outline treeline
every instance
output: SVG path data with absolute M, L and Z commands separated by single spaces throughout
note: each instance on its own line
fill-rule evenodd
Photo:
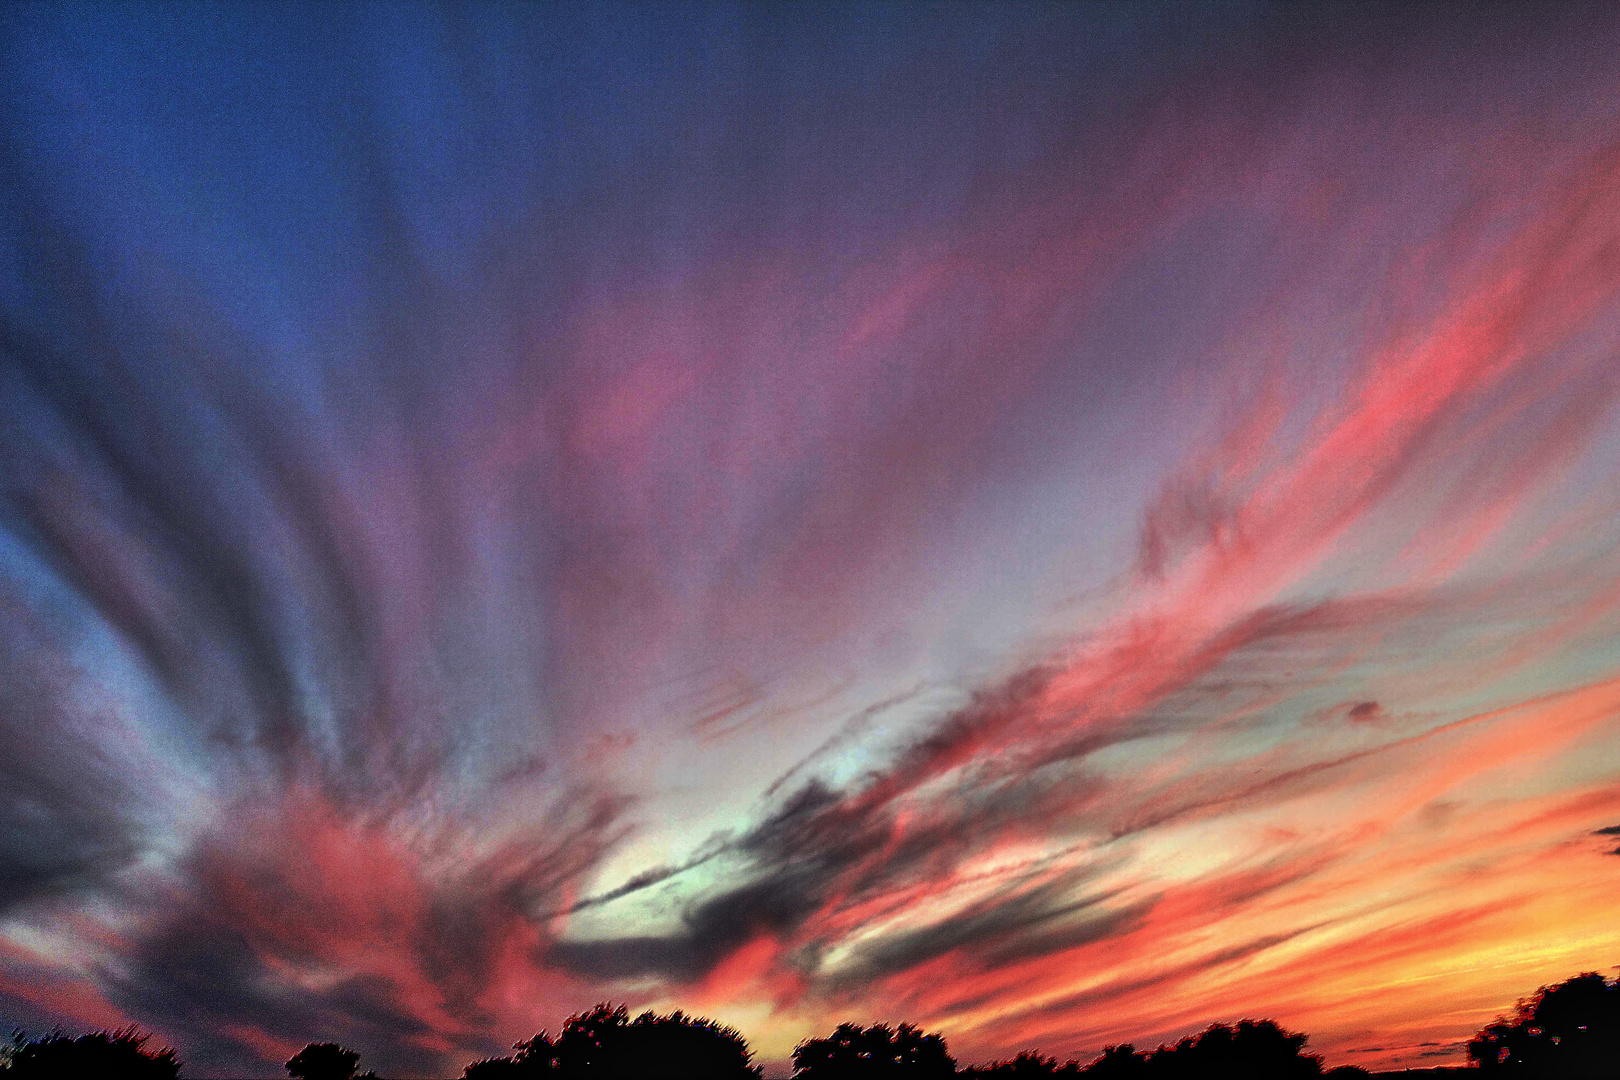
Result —
M 793 1053 L 794 1080 L 933 1080 L 947 1076 L 1023 1080 L 1058 1077 L 1097 1080 L 1177 1080 L 1214 1077 L 1305 1078 L 1366 1076 L 1365 1069 L 1347 1065 L 1325 1071 L 1320 1056 L 1303 1051 L 1308 1036 L 1287 1031 L 1270 1020 L 1242 1020 L 1234 1025 L 1217 1024 L 1170 1045 L 1143 1052 L 1128 1044 L 1108 1047 L 1094 1060 L 1062 1062 L 1029 1049 L 1005 1061 L 959 1068 L 943 1037 L 909 1025 L 839 1025 L 829 1036 L 801 1041 Z M 740 1031 L 706 1018 L 645 1012 L 632 1019 L 626 1007 L 604 1004 L 568 1019 L 555 1036 L 545 1031 L 514 1045 L 512 1054 L 473 1062 L 464 1069 L 463 1080 L 645 1080 L 760 1080 L 762 1073 Z M 1467 1047 L 1472 1066 L 1502 1078 L 1600 1078 L 1620 1075 L 1620 981 L 1585 972 L 1521 1001 L 1513 1013 L 1484 1028 Z M 182 1067 L 175 1049 L 151 1047 L 149 1035 L 128 1028 L 71 1037 L 59 1031 L 34 1039 L 19 1031 L 0 1053 L 0 1073 L 8 1080 L 79 1077 L 115 1080 L 176 1080 Z M 359 1073 L 359 1054 L 332 1042 L 308 1045 L 285 1064 L 292 1080 L 375 1080 L 375 1073 Z

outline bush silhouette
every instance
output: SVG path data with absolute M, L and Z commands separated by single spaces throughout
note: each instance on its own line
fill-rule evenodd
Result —
M 1301 1053 L 1308 1036 L 1285 1031 L 1271 1020 L 1242 1020 L 1235 1027 L 1217 1023 L 1197 1035 L 1184 1038 L 1171 1047 L 1160 1047 L 1147 1057 L 1148 1077 L 1168 1079 L 1185 1077 L 1236 1076 L 1275 1078 L 1279 1080 L 1321 1076 L 1322 1058 Z
M 1144 1053 L 1129 1044 L 1110 1046 L 1088 1066 L 1072 1060 L 1063 1064 L 1034 1050 L 1024 1050 L 1011 1059 L 967 1068 L 957 1075 L 1004 1080 L 1033 1080 L 1046 1077 L 1097 1080 L 1201 1080 L 1218 1077 L 1250 1077 L 1268 1080 L 1298 1080 L 1323 1076 L 1321 1057 L 1301 1052 L 1308 1036 L 1286 1031 L 1270 1020 L 1244 1020 L 1234 1025 L 1216 1024 L 1171 1046 Z M 863 1027 L 843 1023 L 829 1038 L 803 1041 L 794 1051 L 795 1080 L 864 1080 L 868 1078 L 932 1078 L 955 1075 L 955 1066 L 940 1035 L 925 1035 L 912 1025 Z M 1363 1070 L 1350 1069 L 1338 1075 L 1366 1075 Z
M 1138 1052 L 1132 1044 L 1109 1046 L 1086 1067 L 1075 1061 L 1062 1064 L 1035 1051 L 1025 1051 L 1010 1060 L 964 1070 L 964 1075 L 1005 1080 L 1030 1080 L 1047 1077 L 1097 1080 L 1188 1080 L 1220 1077 L 1273 1078 L 1280 1080 L 1322 1076 L 1321 1057 L 1300 1053 L 1308 1037 L 1285 1031 L 1270 1020 L 1243 1020 L 1234 1026 L 1216 1024 L 1169 1047 L 1161 1046 L 1150 1052 Z M 1367 1075 L 1361 1069 L 1345 1075 Z
M 529 1077 L 561 1075 L 554 1057 L 554 1047 L 548 1033 L 543 1031 L 529 1040 L 514 1044 L 514 1056 L 479 1060 L 464 1068 L 464 1080 L 522 1080 Z
M 839 1026 L 829 1038 L 807 1040 L 796 1047 L 793 1056 L 795 1080 L 864 1080 L 869 1077 L 923 1080 L 954 1075 L 956 1062 L 949 1056 L 943 1036 L 924 1033 L 914 1026 L 905 1023 L 894 1029 L 882 1024 L 866 1028 L 846 1023 Z
M 1051 1077 L 1073 1078 L 1081 1075 L 1081 1068 L 1078 1062 L 1072 1061 L 1059 1065 L 1055 1059 L 1042 1055 L 1038 1051 L 1028 1050 L 1019 1053 L 1012 1059 L 964 1069 L 959 1075 L 1000 1080 L 1028 1080 Z
M 1505 1077 L 1601 1078 L 1620 1074 L 1620 979 L 1611 984 L 1596 972 L 1586 972 L 1553 986 L 1540 988 L 1534 996 L 1519 1003 L 1512 1018 L 1503 1018 L 1479 1032 L 1468 1048 L 1470 1058 L 1481 1070 Z
M 9 1066 L 5 1075 L 18 1080 L 47 1077 L 56 1080 L 124 1077 L 128 1080 L 174 1080 L 179 1074 L 180 1065 L 174 1049 L 148 1050 L 144 1048 L 151 1036 L 132 1027 L 109 1031 L 98 1031 L 72 1038 L 60 1031 L 35 1039 L 28 1039 L 21 1031 L 14 1033 L 12 1045 L 8 1050 Z
M 1112 1045 L 1084 1068 L 1076 1060 L 1060 1065 L 1053 1059 L 1028 1050 L 1011 1060 L 966 1070 L 965 1075 L 1021 1080 L 1036 1077 L 1083 1077 L 1087 1080 L 1187 1080 L 1217 1077 L 1250 1077 L 1280 1080 L 1323 1076 L 1321 1057 L 1301 1053 L 1308 1036 L 1283 1030 L 1271 1020 L 1242 1020 L 1235 1026 L 1216 1024 L 1199 1033 L 1150 1052 L 1138 1052 L 1132 1044 Z M 1364 1070 L 1351 1068 L 1348 1072 L 1334 1071 L 1341 1076 L 1366 1075 Z
M 741 1033 L 707 1018 L 688 1017 L 678 1010 L 664 1017 L 648 1011 L 631 1020 L 626 1008 L 606 1003 L 569 1018 L 554 1039 L 546 1031 L 514 1046 L 514 1056 L 477 1061 L 464 1069 L 464 1080 L 514 1080 L 542 1076 L 587 1080 L 624 1080 L 628 1078 L 667 1078 L 671 1080 L 759 1080 L 761 1069 L 750 1065 L 751 1053 Z
M 356 1070 L 360 1054 L 335 1043 L 310 1043 L 284 1064 L 290 1076 L 302 1080 L 356 1080 Z
M 1140 1080 L 1149 1076 L 1148 1055 L 1137 1052 L 1133 1044 L 1106 1046 L 1102 1054 L 1082 1071 L 1091 1080 Z

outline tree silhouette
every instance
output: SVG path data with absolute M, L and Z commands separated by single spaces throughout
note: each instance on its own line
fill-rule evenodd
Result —
M 1108 1045 L 1100 1056 L 1084 1067 L 1074 1060 L 1060 1066 L 1056 1060 L 1033 1051 L 1022 1052 L 1013 1059 L 964 1070 L 964 1075 L 1012 1080 L 1045 1077 L 1081 1078 L 1088 1080 L 1175 1080 L 1231 1076 L 1288 1079 L 1323 1076 L 1321 1057 L 1301 1053 L 1308 1036 L 1287 1032 L 1270 1020 L 1242 1020 L 1235 1026 L 1216 1024 L 1206 1030 L 1150 1052 L 1138 1052 L 1132 1044 Z M 1366 1074 L 1365 1070 L 1347 1066 L 1330 1074 L 1343 1078 Z
M 1301 1053 L 1308 1036 L 1286 1031 L 1270 1020 L 1242 1020 L 1235 1027 L 1217 1023 L 1197 1035 L 1184 1038 L 1171 1047 L 1160 1047 L 1147 1057 L 1148 1075 L 1155 1080 L 1229 1075 L 1293 1080 L 1297 1078 L 1318 1077 L 1322 1074 L 1322 1058 Z
M 1033 1080 L 1051 1077 L 1073 1078 L 1081 1075 L 1081 1068 L 1078 1062 L 1070 1061 L 1060 1066 L 1054 1058 L 1045 1056 L 1033 1050 L 1020 1051 L 1013 1059 L 965 1069 L 959 1075 L 998 1080 Z
M 549 1076 L 581 1080 L 622 1080 L 626 1078 L 655 1077 L 671 1080 L 759 1080 L 761 1068 L 749 1064 L 751 1057 L 746 1041 L 738 1031 L 706 1018 L 689 1017 L 678 1010 L 664 1017 L 647 1010 L 631 1021 L 626 1007 L 603 1003 L 585 1013 L 570 1017 L 554 1040 L 545 1032 L 514 1046 L 514 1056 L 477 1061 L 464 1069 L 464 1080 L 525 1080 L 530 1077 Z
M 1133 1044 L 1126 1044 L 1106 1046 L 1102 1055 L 1084 1069 L 1084 1075 L 1092 1080 L 1143 1080 L 1150 1075 L 1147 1055 L 1137 1052 Z
M 923 1080 L 954 1075 L 956 1062 L 949 1056 L 944 1038 L 936 1034 L 925 1034 L 913 1025 L 903 1023 L 893 1030 L 884 1023 L 866 1028 L 847 1023 L 839 1026 L 829 1038 L 807 1040 L 796 1047 L 793 1056 L 795 1080 L 864 1080 L 868 1078 L 894 1078 L 898 1080 Z
M 560 1075 L 560 1068 L 555 1060 L 553 1044 L 548 1033 L 543 1031 L 530 1039 L 514 1043 L 514 1056 L 486 1059 L 474 1062 L 464 1069 L 464 1080 L 524 1080 L 531 1077 Z
M 334 1043 L 310 1043 L 285 1063 L 290 1076 L 299 1080 L 355 1080 L 359 1053 Z
M 174 1080 L 179 1074 L 180 1066 L 175 1049 L 147 1050 L 145 1046 L 151 1036 L 131 1026 L 110 1031 L 98 1031 L 71 1038 L 59 1030 L 37 1039 L 30 1039 L 21 1031 L 16 1032 L 5 1056 L 10 1060 L 5 1076 L 19 1080 L 106 1077 L 124 1080 Z
M 1481 1070 L 1505 1077 L 1601 1078 L 1620 1074 L 1620 980 L 1610 983 L 1597 973 L 1588 971 L 1556 985 L 1541 987 L 1534 996 L 1519 1003 L 1512 1018 L 1503 1018 L 1479 1032 L 1468 1048 L 1470 1058 Z

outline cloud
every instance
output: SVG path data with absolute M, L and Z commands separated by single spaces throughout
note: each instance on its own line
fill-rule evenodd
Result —
M 434 846 L 468 851 L 468 840 L 443 834 L 424 850 L 399 822 L 354 815 L 311 794 L 271 808 L 239 807 L 228 829 L 200 839 L 182 863 L 163 875 L 123 878 L 113 899 L 134 914 L 104 937 L 96 983 L 112 1007 L 184 1044 L 189 1060 L 210 1071 L 262 1073 L 316 1034 L 354 1046 L 382 1071 L 439 1072 L 504 1045 L 490 1031 L 519 1029 L 538 1019 L 531 1010 L 570 1010 L 583 1004 L 590 991 L 545 968 L 548 934 L 542 913 L 559 905 L 623 832 L 613 801 L 578 791 L 533 833 L 507 838 L 482 855 L 443 863 Z
M 1612 304 L 1613 257 L 1603 237 L 1613 163 L 1600 154 L 1495 259 L 1449 267 L 1450 295 L 1438 306 L 1379 340 L 1281 464 L 1266 469 L 1220 460 L 1191 462 L 1144 513 L 1134 593 L 1120 596 L 1116 616 L 1059 654 L 1018 665 L 913 739 L 871 752 L 872 765 L 844 786 L 815 778 L 782 785 L 752 827 L 717 845 L 718 881 L 692 886 L 669 933 L 551 942 L 545 960 L 596 982 L 652 977 L 678 990 L 722 973 L 732 959 L 761 949 L 765 968 L 794 991 L 788 1003 L 884 992 L 929 1013 L 947 979 L 958 1001 L 970 997 L 976 979 L 1001 980 L 1002 994 L 1057 994 L 1075 958 L 1098 946 L 1175 941 L 1297 894 L 1351 855 L 1349 842 L 1289 845 L 1255 865 L 1228 866 L 1158 890 L 1105 876 L 1087 860 L 1201 821 L 1226 822 L 1310 795 L 1331 798 L 1350 775 L 1413 749 L 1407 730 L 1365 723 L 1322 743 L 1261 730 L 1277 710 L 1260 709 L 1247 721 L 1231 685 L 1254 677 L 1253 698 L 1286 701 L 1301 688 L 1286 659 L 1317 673 L 1391 650 L 1377 640 L 1403 621 L 1449 624 L 1445 603 L 1375 594 L 1320 600 L 1296 597 L 1325 570 L 1358 554 L 1381 566 L 1397 560 L 1375 525 L 1433 471 L 1496 475 L 1442 449 L 1448 436 L 1478 415 L 1503 432 L 1532 410 L 1510 406 L 1545 374 L 1538 359 L 1568 347 Z M 890 497 L 903 486 L 888 474 L 843 484 L 837 469 L 818 480 L 830 494 L 796 508 L 778 567 L 811 587 L 801 609 L 834 627 L 865 594 L 840 568 L 878 566 L 900 536 L 929 533 L 935 507 Z M 1546 456 L 1526 453 L 1488 515 L 1451 536 L 1434 530 L 1422 542 L 1429 567 L 1463 566 L 1582 444 L 1615 390 L 1595 361 L 1568 360 L 1558 392 L 1586 399 L 1589 410 L 1552 415 Z M 1118 984 L 1140 997 L 1177 991 L 1306 939 L 1322 920 L 1207 942 L 1159 978 Z M 670 611 L 676 589 L 650 551 L 629 543 L 631 575 L 594 575 L 574 610 Z M 859 340 L 860 348 L 970 289 L 985 264 L 950 258 L 923 271 Z M 610 462 L 632 479 L 601 521 L 601 548 L 639 511 L 645 475 L 662 476 L 671 461 L 653 440 L 615 446 Z M 871 439 L 919 489 L 951 460 L 907 440 Z M 1234 739 L 1231 759 L 1142 749 L 1154 739 L 1202 738 L 1218 731 Z M 935 410 L 969 448 L 981 419 L 947 396 Z M 636 419 L 636 431 L 656 432 L 687 400 L 673 390 Z M 1007 982 L 1019 970 L 1041 971 L 1043 981 L 1015 993 Z M 841 389 L 850 395 L 884 369 L 876 364 Z M 1108 752 L 1131 756 L 1136 768 L 1108 770 Z M 1429 946 L 1390 935 L 1390 954 Z M 645 887 L 698 878 L 649 875 Z M 677 510 L 652 515 L 688 529 Z M 1077 1007 L 1047 1014 L 1073 1025 Z M 1337 684 L 1339 701 L 1358 691 Z
M 744 834 L 714 837 L 690 864 L 648 872 L 587 902 L 606 905 L 718 859 L 726 866 L 717 886 L 693 886 L 671 934 L 558 941 L 552 959 L 585 976 L 615 979 L 652 975 L 694 985 L 735 953 L 769 937 L 775 970 L 798 978 L 799 993 L 836 996 L 883 979 L 907 986 L 947 959 L 951 980 L 1060 955 L 1094 942 L 1123 940 L 1186 920 L 1207 925 L 1247 909 L 1269 893 L 1296 886 L 1342 857 L 1338 847 L 1282 858 L 1260 870 L 1215 877 L 1197 888 L 1141 895 L 1121 891 L 1122 856 L 1096 857 L 1155 831 L 1262 809 L 1341 787 L 1486 718 L 1468 718 L 1440 728 L 1388 717 L 1370 726 L 1341 704 L 1346 730 L 1378 728 L 1375 740 L 1342 742 L 1331 754 L 1307 731 L 1267 753 L 1251 753 L 1222 768 L 1201 760 L 1159 761 L 1157 782 L 1103 772 L 1093 760 L 1104 751 L 1231 723 L 1246 707 L 1233 699 L 1233 673 L 1243 672 L 1268 694 L 1292 692 L 1287 669 L 1334 667 L 1341 652 L 1366 660 L 1368 646 L 1402 656 L 1407 636 L 1497 610 L 1525 613 L 1526 597 L 1546 591 L 1530 582 L 1523 593 L 1494 582 L 1487 593 L 1460 589 L 1268 606 L 1220 636 L 1211 658 L 1159 683 L 1159 696 L 1139 713 L 1076 731 L 1050 729 L 1031 739 L 1055 673 L 1041 664 L 969 701 L 845 790 L 806 779 Z M 991 871 L 974 869 L 1023 843 L 1045 844 L 1044 855 L 1020 854 Z M 1261 711 L 1250 722 L 1271 723 Z
M 1152 901 L 1121 907 L 1107 906 L 1119 893 L 1110 891 L 1087 894 L 1083 888 L 1093 873 L 1069 872 L 1024 888 L 1008 886 L 936 922 L 881 935 L 869 946 L 856 948 L 854 960 L 840 969 L 837 982 L 848 985 L 904 972 L 949 953 L 959 962 L 989 969 L 1066 951 L 1081 945 L 1123 935 L 1140 923 Z
M 316 34 L 261 66 L 209 34 L 17 32 L 7 54 L 69 58 L 5 88 L 19 118 L 0 141 L 3 538 L 0 867 L 7 1000 L 162 1025 L 195 1061 L 258 1072 L 301 1038 L 352 1039 L 383 1070 L 436 1071 L 610 992 L 766 999 L 795 1022 L 824 1008 L 910 1007 L 988 1045 L 1187 1020 L 1248 991 L 1303 1009 L 1274 964 L 1308 951 L 1341 981 L 1483 930 L 1477 866 L 1518 866 L 1613 812 L 1605 803 L 1545 809 L 1514 788 L 1517 819 L 1468 786 L 1583 745 L 1612 704 L 1596 649 L 1620 605 L 1603 452 L 1614 434 L 1617 166 L 1605 38 L 1491 23 L 1454 39 L 1265 16 L 1239 34 L 1201 24 L 952 23 L 949 49 L 905 18 L 858 27 L 869 54 L 845 59 L 848 31 L 752 17 L 689 37 L 636 16 L 591 27 L 456 25 L 482 63 L 354 58 L 284 94 L 341 34 Z M 1555 119 L 1513 126 L 1483 100 Z
M 99 743 L 78 724 L 74 702 L 75 674 L 60 627 L 54 628 L 13 598 L 0 598 L 0 721 L 6 730 L 6 749 L 0 769 L 4 782 L 0 802 L 0 917 L 31 903 L 103 883 L 138 857 L 143 831 L 135 811 L 140 801 L 127 780 L 134 762 L 117 760 L 120 746 Z

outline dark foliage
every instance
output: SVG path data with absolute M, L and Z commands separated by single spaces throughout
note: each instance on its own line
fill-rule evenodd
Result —
M 1085 1075 L 1092 1080 L 1135 1080 L 1149 1076 L 1148 1055 L 1137 1052 L 1132 1043 L 1105 1047 L 1103 1054 L 1084 1069 Z
M 958 1075 L 999 1080 L 1031 1080 L 1050 1077 L 1073 1078 L 1081 1075 L 1081 1065 L 1072 1060 L 1060 1066 L 1055 1059 L 1042 1055 L 1037 1051 L 1022 1051 L 1012 1059 L 964 1069 Z
M 793 1056 L 796 1080 L 863 1080 L 868 1077 L 922 1080 L 955 1075 L 955 1060 L 949 1056 L 943 1036 L 925 1033 L 908 1023 L 893 1029 L 883 1024 L 862 1028 L 853 1024 L 841 1024 L 829 1038 L 807 1040 L 796 1047 Z
M 545 1032 L 514 1046 L 514 1056 L 477 1061 L 464 1070 L 464 1080 L 513 1080 L 542 1076 L 582 1080 L 618 1080 L 641 1077 L 675 1080 L 759 1080 L 761 1068 L 749 1064 L 751 1057 L 745 1038 L 734 1029 L 705 1018 L 689 1017 L 678 1011 L 662 1017 L 648 1010 L 631 1021 L 626 1008 L 608 1003 L 568 1019 L 555 1039 Z
M 179 1075 L 180 1065 L 174 1049 L 146 1050 L 149 1035 L 131 1027 L 110 1031 L 98 1031 L 72 1038 L 59 1031 L 31 1040 L 23 1032 L 16 1032 L 5 1056 L 8 1060 L 7 1077 L 25 1080 L 50 1078 L 54 1080 L 99 1080 L 110 1077 L 125 1080 L 173 1080 Z
M 543 1031 L 530 1039 L 514 1044 L 515 1055 L 477 1061 L 464 1068 L 464 1080 L 516 1080 L 537 1076 L 558 1076 L 559 1072 L 554 1053 L 554 1046 L 548 1033 Z
M 1177 1080 L 1181 1078 L 1229 1076 L 1261 1077 L 1282 1080 L 1321 1076 L 1322 1058 L 1302 1053 L 1307 1035 L 1288 1032 L 1269 1020 L 1242 1020 L 1235 1026 L 1216 1024 L 1196 1035 L 1184 1038 L 1171 1047 L 1162 1046 L 1147 1056 L 1148 1076 L 1158 1080 Z
M 1321 1057 L 1302 1052 L 1308 1036 L 1288 1031 L 1269 1020 L 1243 1020 L 1234 1025 L 1219 1024 L 1147 1053 L 1129 1044 L 1109 1046 L 1091 1063 L 1060 1062 L 1035 1050 L 959 1072 L 942 1036 L 911 1026 L 841 1024 L 828 1038 L 802 1041 L 794 1050 L 795 1080 L 927 1080 L 953 1076 L 1022 1080 L 1053 1078 L 1100 1080 L 1183 1080 L 1250 1076 L 1262 1080 L 1351 1079 L 1371 1075 L 1356 1065 L 1324 1071 Z M 545 1031 L 515 1045 L 512 1056 L 481 1060 L 465 1067 L 464 1080 L 525 1080 L 540 1076 L 578 1080 L 700 1080 L 761 1080 L 742 1034 L 707 1018 L 645 1012 L 631 1020 L 627 1008 L 606 1003 L 569 1018 L 555 1038 Z M 1508 1078 L 1588 1078 L 1620 1076 L 1620 984 L 1591 971 L 1540 990 L 1469 1042 L 1469 1056 L 1480 1071 Z M 132 1027 L 71 1037 L 59 1031 L 32 1040 L 18 1031 L 9 1046 L 0 1046 L 0 1073 L 21 1080 L 33 1078 L 176 1080 L 181 1067 L 174 1049 L 146 1050 L 150 1036 Z M 375 1080 L 373 1073 L 356 1075 L 360 1054 L 334 1043 L 309 1044 L 285 1064 L 295 1080 Z
M 1599 973 L 1587 972 L 1553 986 L 1541 988 L 1533 997 L 1519 1003 L 1512 1018 L 1503 1018 L 1482 1030 L 1468 1046 L 1469 1056 L 1481 1070 L 1505 1077 L 1599 1078 L 1620 1075 L 1620 981 L 1608 982 Z
M 356 1072 L 360 1054 L 335 1043 L 313 1043 L 307 1045 L 284 1064 L 291 1077 L 301 1080 L 357 1080 Z M 363 1080 L 375 1074 L 368 1073 L 357 1079 Z
M 1247 1077 L 1287 1080 L 1322 1076 L 1322 1058 L 1301 1053 L 1307 1036 L 1285 1031 L 1273 1022 L 1245 1020 L 1234 1026 L 1218 1024 L 1168 1047 L 1162 1046 L 1151 1052 L 1139 1052 L 1130 1044 L 1106 1047 L 1102 1055 L 1084 1067 L 1074 1060 L 1061 1065 L 1054 1059 L 1029 1050 L 1010 1060 L 964 1070 L 964 1075 L 1002 1080 L 1031 1080 L 1050 1077 L 1095 1080 L 1185 1080 L 1224 1077 Z
M 1065 1064 L 1028 1050 L 1011 1060 L 965 1070 L 963 1075 L 1011 1080 L 1030 1080 L 1047 1077 L 1104 1080 L 1185 1080 L 1221 1077 L 1249 1077 L 1282 1080 L 1323 1076 L 1321 1057 L 1301 1053 L 1307 1036 L 1285 1031 L 1273 1022 L 1245 1020 L 1234 1026 L 1218 1024 L 1169 1046 L 1161 1046 L 1150 1052 L 1138 1052 L 1132 1044 L 1109 1046 L 1087 1066 L 1071 1060 Z

